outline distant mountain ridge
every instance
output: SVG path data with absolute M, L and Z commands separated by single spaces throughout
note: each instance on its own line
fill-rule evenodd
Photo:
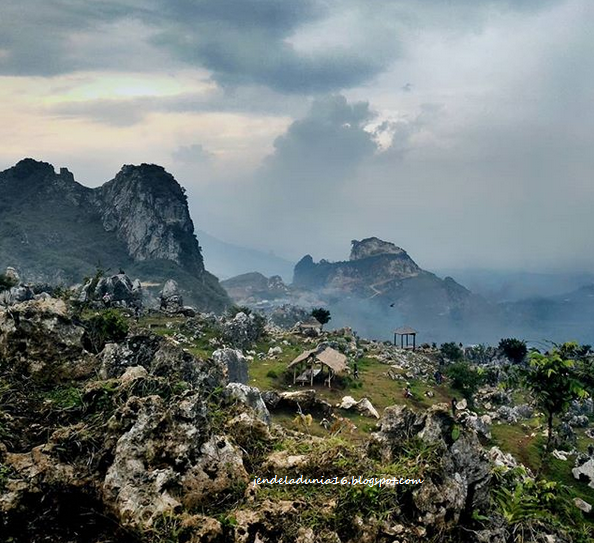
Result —
M 125 267 L 128 273 L 146 281 L 161 282 L 168 278 L 176 278 L 188 300 L 202 309 L 220 311 L 231 302 L 215 276 L 206 271 L 199 244 L 194 234 L 194 225 L 189 213 L 184 188 L 160 166 L 148 164 L 123 166 L 114 179 L 95 189 L 88 188 L 75 181 L 74 176 L 64 167 L 56 174 L 53 165 L 28 158 L 0 173 L 0 264 L 16 267 L 24 280 L 68 284 L 79 282 L 98 267 L 112 269 Z
M 203 255 L 207 261 L 210 270 L 221 279 L 227 279 L 247 273 L 258 272 L 267 276 L 281 276 L 286 283 L 291 282 L 293 274 L 294 263 L 273 254 L 262 251 L 225 242 L 201 230 L 197 230 Z

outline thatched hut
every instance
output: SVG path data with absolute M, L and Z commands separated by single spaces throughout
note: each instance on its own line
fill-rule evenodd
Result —
M 330 387 L 332 379 L 338 375 L 346 374 L 348 370 L 347 356 L 329 347 L 319 348 L 303 352 L 290 363 L 286 369 L 293 370 L 293 384 L 297 383 L 304 384 L 309 382 L 312 387 L 315 379 L 326 376 L 323 382 Z

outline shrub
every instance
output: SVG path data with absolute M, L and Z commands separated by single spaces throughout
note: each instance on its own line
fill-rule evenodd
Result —
M 311 312 L 311 316 L 313 316 L 322 326 L 328 323 L 331 319 L 330 311 L 324 308 L 314 308 Z
M 483 381 L 483 377 L 476 369 L 472 367 L 466 362 L 457 362 L 447 367 L 446 374 L 451 381 L 451 386 L 461 392 L 462 394 L 467 400 L 472 401 L 472 398 Z
M 0 274 L 0 292 L 7 290 L 8 290 L 13 287 L 16 286 L 17 282 L 13 279 L 9 277 L 4 274 Z
M 498 348 L 502 354 L 512 362 L 518 364 L 523 362 L 527 354 L 527 347 L 525 342 L 514 338 L 508 338 L 504 339 L 501 339 L 499 343 Z
M 128 333 L 129 327 L 123 316 L 116 310 L 110 309 L 94 316 L 83 323 L 85 330 L 83 337 L 83 346 L 88 350 L 96 354 L 102 350 L 107 342 L 114 341 L 120 341 L 124 339 Z
M 463 359 L 464 354 L 461 348 L 454 342 L 450 342 L 444 343 L 440 346 L 440 351 L 443 356 L 447 359 L 453 362 L 457 362 Z

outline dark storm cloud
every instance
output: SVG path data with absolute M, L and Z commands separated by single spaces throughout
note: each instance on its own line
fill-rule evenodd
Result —
M 365 126 L 375 117 L 375 113 L 371 111 L 368 102 L 348 103 L 345 97 L 340 95 L 333 95 L 314 101 L 308 114 L 302 119 L 297 120 L 292 123 L 285 134 L 276 139 L 274 146 L 274 152 L 265 165 L 263 174 L 276 190 L 280 187 L 302 192 L 309 187 L 315 187 L 322 192 L 332 187 L 357 166 L 364 159 L 373 155 L 377 147 L 372 134 L 365 130 Z
M 353 87 L 368 81 L 386 68 L 393 59 L 395 41 L 400 27 L 418 19 L 424 24 L 431 24 L 432 20 L 442 22 L 445 15 L 462 22 L 493 9 L 533 9 L 549 2 L 498 0 L 458 0 L 445 4 L 440 1 L 381 1 L 371 4 L 358 0 L 347 0 L 340 4 L 329 4 L 322 0 L 146 0 L 95 1 L 83 0 L 21 0 L 17 2 L 4 2 L 0 10 L 0 73 L 12 75 L 56 75 L 75 71 L 104 69 L 142 71 L 165 69 L 167 63 L 150 54 L 151 48 L 159 50 L 182 64 L 209 69 L 214 79 L 221 85 L 262 85 L 286 93 L 323 93 Z M 349 10 L 359 12 L 364 40 L 355 43 L 343 38 L 344 45 L 327 46 L 303 51 L 291 45 L 291 39 L 309 24 L 326 20 Z M 338 25 L 327 31 L 338 35 L 350 32 Z M 381 26 L 385 30 L 381 34 L 374 31 Z
M 265 85 L 276 90 L 293 93 L 323 92 L 358 85 L 381 71 L 384 66 L 379 60 L 359 53 L 349 48 L 336 48 L 315 54 L 298 52 L 287 40 L 303 25 L 322 17 L 325 13 L 321 3 L 310 0 L 298 2 L 283 0 L 249 0 L 241 2 L 234 0 L 205 0 L 198 2 L 175 0 L 164 5 L 164 16 L 170 20 L 170 25 L 157 35 L 154 42 L 170 51 L 178 58 L 188 63 L 200 65 L 211 71 L 215 80 L 222 85 L 239 85 L 252 84 Z
M 94 69 L 112 64 L 113 59 L 97 59 L 76 47 L 74 40 L 78 36 L 94 33 L 101 26 L 129 17 L 134 11 L 130 5 L 125 2 L 95 2 L 72 0 L 56 0 L 49 2 L 34 0 L 20 0 L 16 2 L 4 2 L 0 10 L 0 73 L 7 75 L 23 75 L 50 76 L 79 70 Z

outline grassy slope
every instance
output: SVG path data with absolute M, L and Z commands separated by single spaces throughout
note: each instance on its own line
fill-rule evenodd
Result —
M 388 366 L 371 357 L 367 356 L 358 361 L 360 376 L 359 383 L 348 383 L 344 389 L 337 388 L 329 389 L 320 385 L 314 386 L 320 397 L 335 405 L 347 394 L 358 400 L 366 396 L 381 415 L 386 407 L 396 404 L 404 404 L 417 409 L 424 409 L 436 403 L 449 403 L 452 397 L 461 395 L 444 383 L 439 386 L 417 379 L 409 380 L 414 397 L 406 400 L 403 395 L 405 380 L 393 380 L 387 376 Z M 313 345 L 294 335 L 288 333 L 285 337 L 289 345 L 263 338 L 253 349 L 257 353 L 267 353 L 270 347 L 281 346 L 284 352 L 273 359 L 254 357 L 249 368 L 250 384 L 264 390 L 302 390 L 309 387 L 294 386 L 285 371 L 287 364 L 304 350 L 311 349 Z M 545 439 L 542 433 L 544 428 L 542 418 L 535 418 L 515 424 L 492 424 L 492 440 L 485 445 L 497 445 L 505 452 L 511 453 L 521 462 L 536 473 L 541 465 L 541 454 Z M 551 480 L 559 482 L 571 488 L 575 495 L 594 505 L 594 490 L 585 483 L 574 479 L 571 472 L 574 462 L 574 456 L 565 462 L 548 457 L 542 470 L 542 475 Z M 353 434 L 343 438 L 356 442 L 362 441 L 367 433 L 375 430 L 377 419 L 346 411 L 342 414 L 352 420 L 358 428 Z M 201 338 L 188 347 L 190 351 L 201 357 L 210 357 L 214 349 L 207 341 L 217 336 L 215 332 L 207 329 Z M 167 328 L 162 317 L 142 318 L 141 325 L 150 325 L 155 332 L 167 335 L 174 334 L 174 328 Z M 274 421 L 290 429 L 299 429 L 293 421 L 296 413 L 280 412 L 273 415 Z M 583 430 L 577 430 L 578 449 L 584 451 L 592 440 L 585 435 Z M 328 436 L 328 431 L 319 425 L 319 419 L 309 429 L 312 435 Z M 180 325 L 183 319 L 165 319 L 175 325 Z M 432 399 L 424 395 L 426 391 L 434 392 Z M 524 397 L 517 397 L 520 404 L 525 401 Z

